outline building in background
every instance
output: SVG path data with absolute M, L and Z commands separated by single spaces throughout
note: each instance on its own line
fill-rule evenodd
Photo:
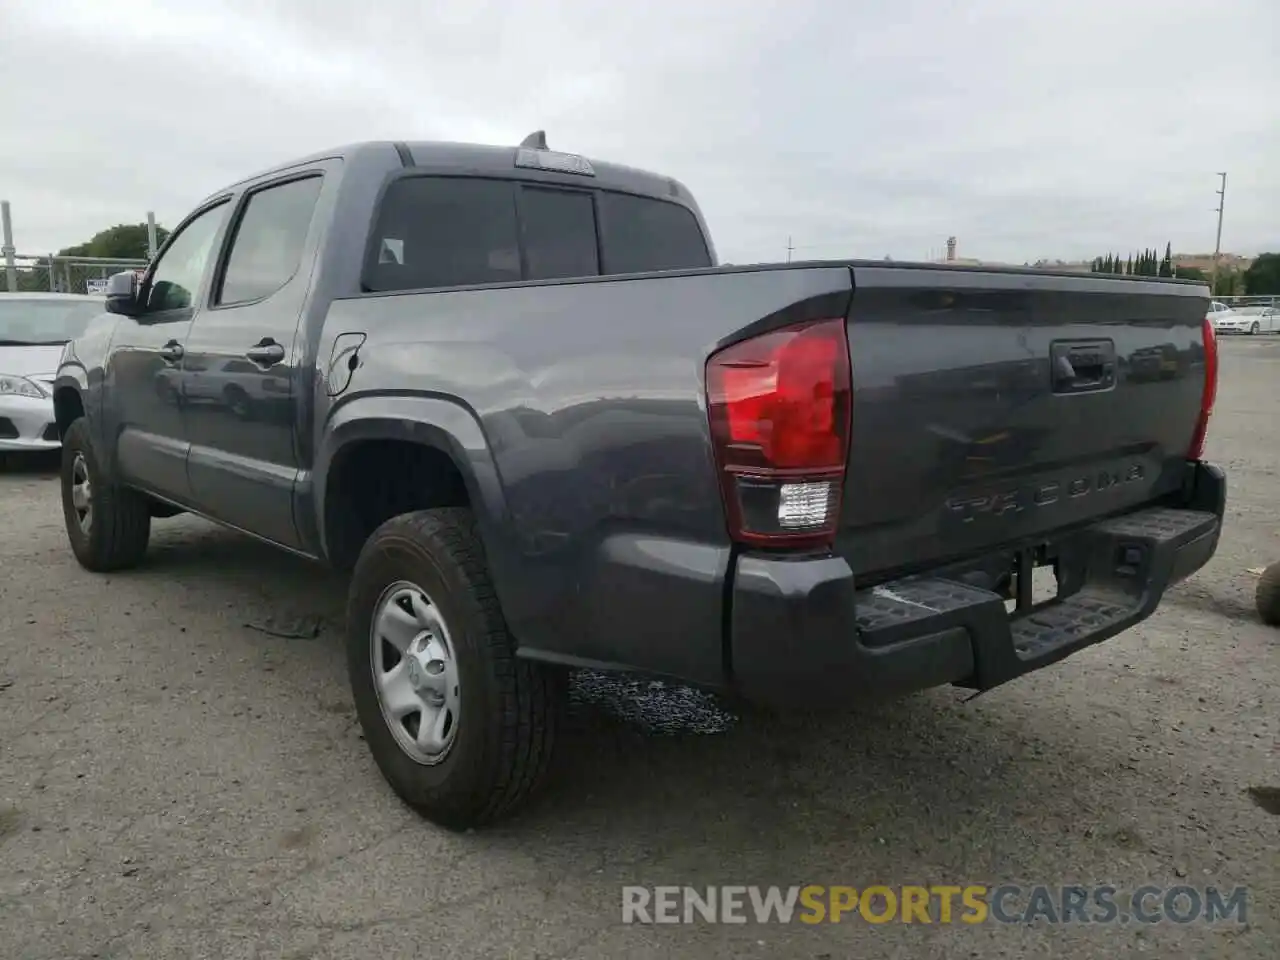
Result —
M 1213 271 L 1213 253 L 1180 254 L 1175 252 L 1172 259 L 1176 268 L 1190 267 L 1199 270 L 1207 276 Z M 1242 273 L 1251 266 L 1255 258 L 1223 252 L 1219 258 L 1219 271 Z

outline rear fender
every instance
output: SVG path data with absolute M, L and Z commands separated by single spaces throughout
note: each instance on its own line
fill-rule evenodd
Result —
M 323 554 L 328 556 L 324 512 L 328 479 L 332 465 L 342 449 L 352 443 L 368 440 L 398 440 L 432 447 L 449 456 L 462 475 L 500 600 L 512 591 L 503 587 L 511 583 L 513 554 L 506 541 L 507 507 L 501 480 L 482 429 L 474 413 L 460 403 L 438 397 L 407 395 L 364 395 L 338 404 L 332 411 L 319 445 L 311 482 L 299 483 L 299 516 L 309 541 L 319 545 Z

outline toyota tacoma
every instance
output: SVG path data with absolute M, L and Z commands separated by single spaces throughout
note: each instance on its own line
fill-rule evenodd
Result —
M 1151 615 L 1169 587 L 1208 562 L 1218 543 L 1226 496 L 1224 472 L 1202 459 L 1218 374 L 1206 286 L 1184 281 L 861 260 L 720 266 L 696 201 L 678 180 L 548 149 L 541 131 L 517 146 L 373 142 L 326 151 L 243 180 L 209 196 L 174 231 L 140 280 L 132 271 L 110 278 L 105 312 L 64 350 L 54 385 L 66 530 L 77 561 L 91 571 L 121 570 L 142 562 L 153 519 L 191 512 L 350 574 L 345 627 L 352 695 L 370 752 L 393 790 L 429 819 L 454 829 L 480 825 L 515 811 L 546 778 L 572 668 L 635 672 L 780 707 L 846 704 L 949 684 L 984 692 L 1116 635 Z

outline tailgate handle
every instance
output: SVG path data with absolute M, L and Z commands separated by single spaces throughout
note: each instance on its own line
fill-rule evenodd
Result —
M 1115 382 L 1116 357 L 1114 343 L 1110 339 L 1085 341 L 1056 341 L 1051 346 L 1051 374 L 1054 393 L 1076 393 L 1102 391 L 1112 388 Z

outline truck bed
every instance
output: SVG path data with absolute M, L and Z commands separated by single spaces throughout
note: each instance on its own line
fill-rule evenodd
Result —
M 321 358 L 341 334 L 368 334 L 349 388 L 321 404 L 316 436 L 339 433 L 344 420 L 366 414 L 411 416 L 396 393 L 428 394 L 467 421 L 482 524 L 492 532 L 495 585 L 525 655 L 582 664 L 628 665 L 716 686 L 724 680 L 727 651 L 677 638 L 722 635 L 729 615 L 723 583 L 749 549 L 731 540 L 708 425 L 705 364 L 714 351 L 762 332 L 812 320 L 846 318 L 852 377 L 851 437 L 840 525 L 832 553 L 865 586 L 955 562 L 981 588 L 997 587 L 1018 546 L 1158 500 L 1181 482 L 1202 395 L 1204 289 L 1190 284 L 1048 273 L 841 261 L 725 268 L 353 297 L 334 301 L 324 325 Z M 1083 373 L 1076 383 L 1054 385 L 1052 359 L 1061 344 Z M 1109 369 L 1113 382 L 1100 388 L 1086 380 L 1092 360 Z M 617 616 L 620 610 L 662 611 L 662 616 Z

